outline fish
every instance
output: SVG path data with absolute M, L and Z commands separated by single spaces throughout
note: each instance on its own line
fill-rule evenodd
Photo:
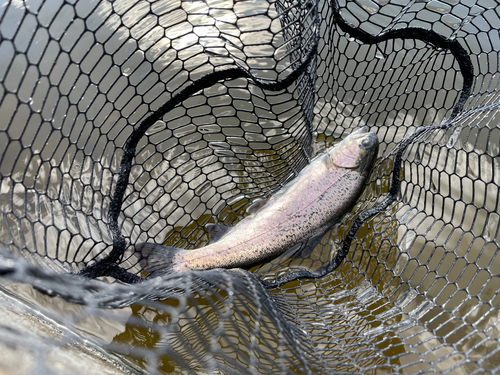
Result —
M 296 177 L 269 198 L 254 202 L 246 211 L 250 214 L 233 227 L 216 224 L 208 224 L 209 240 L 207 245 L 198 249 L 188 250 L 151 243 L 140 243 L 135 246 L 141 257 L 140 266 L 151 275 L 159 273 L 182 272 L 188 270 L 206 270 L 220 268 L 247 268 L 276 257 L 293 248 L 297 244 L 319 235 L 341 219 L 348 212 L 352 209 L 363 190 L 378 153 L 379 142 L 376 134 L 372 132 L 366 126 L 354 131 L 333 147 L 326 149 L 324 153 L 313 159 Z

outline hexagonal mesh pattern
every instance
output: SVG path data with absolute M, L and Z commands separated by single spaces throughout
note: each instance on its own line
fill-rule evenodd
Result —
M 4 352 L 25 356 L 26 371 L 48 373 L 94 367 L 127 373 L 357 373 L 460 374 L 500 372 L 500 287 L 499 225 L 500 145 L 498 74 L 500 7 L 496 1 L 318 1 L 216 0 L 194 1 L 12 1 L 0 6 L 0 259 L 2 316 L 40 317 L 24 324 L 5 318 L 0 345 Z M 246 216 L 246 208 L 258 198 L 268 197 L 292 180 L 320 152 L 364 124 L 377 133 L 380 143 L 379 155 L 368 182 L 354 209 L 326 231 L 310 256 L 292 260 L 287 254 L 248 270 L 190 271 L 150 278 L 141 269 L 135 243 L 150 242 L 191 249 L 208 243 L 207 222 L 233 225 Z

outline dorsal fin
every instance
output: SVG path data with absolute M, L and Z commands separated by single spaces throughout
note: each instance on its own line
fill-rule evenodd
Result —
M 249 214 L 254 214 L 264 207 L 266 204 L 268 202 L 269 198 L 262 198 L 264 199 L 259 199 L 252 203 L 251 205 L 246 208 L 246 212 Z
M 228 232 L 231 230 L 231 227 L 220 224 L 217 224 L 209 223 L 205 226 L 208 232 L 209 236 L 209 240 L 208 244 L 211 244 L 217 241 L 221 238 Z

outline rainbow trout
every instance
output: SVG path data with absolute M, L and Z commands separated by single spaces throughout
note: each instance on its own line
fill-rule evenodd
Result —
M 337 221 L 347 212 L 351 210 L 361 193 L 376 158 L 379 144 L 377 136 L 364 127 L 353 132 L 337 145 L 315 159 L 301 171 L 299 175 L 282 189 L 265 201 L 257 201 L 246 210 L 251 214 L 232 228 L 215 224 L 207 225 L 211 242 L 200 249 L 186 250 L 150 243 L 137 244 L 135 248 L 142 253 L 141 267 L 150 273 L 157 272 L 180 272 L 184 270 L 203 270 L 223 268 L 248 267 L 278 256 L 298 243 L 320 234 Z

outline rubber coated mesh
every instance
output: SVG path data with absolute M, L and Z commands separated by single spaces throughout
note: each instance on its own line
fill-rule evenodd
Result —
M 500 373 L 500 257 L 499 253 L 500 117 L 500 4 L 494 0 L 438 0 L 276 1 L 266 0 L 144 1 L 10 1 L 0 5 L 0 257 L 1 365 L 8 373 L 250 373 L 331 374 L 346 373 L 467 374 Z M 140 267 L 134 244 L 148 241 L 192 250 L 208 243 L 207 222 L 233 225 L 247 215 L 245 209 L 258 198 L 270 196 L 298 174 L 313 157 L 364 124 L 377 133 L 380 143 L 379 156 L 365 189 L 354 209 L 326 232 L 310 257 L 290 260 L 289 253 L 249 270 L 191 271 L 148 279 Z

